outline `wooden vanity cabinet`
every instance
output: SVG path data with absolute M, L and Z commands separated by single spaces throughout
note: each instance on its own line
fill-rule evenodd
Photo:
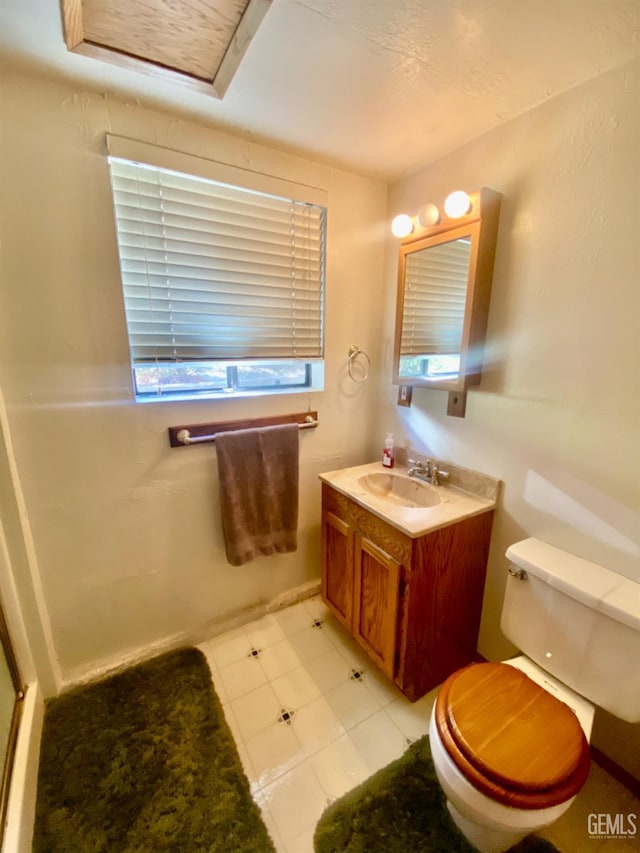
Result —
M 443 681 L 449 674 L 475 659 L 493 511 L 488 511 L 416 538 L 408 536 L 327 484 L 322 484 L 322 598 L 334 614 L 374 661 L 413 702 Z

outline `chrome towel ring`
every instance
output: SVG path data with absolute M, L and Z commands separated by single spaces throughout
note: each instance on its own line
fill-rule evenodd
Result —
M 370 366 L 370 358 L 368 354 L 357 346 L 351 346 L 349 350 L 347 369 L 349 376 L 353 381 L 360 384 L 365 382 L 369 376 Z M 354 363 L 361 354 L 366 360 L 366 364 L 363 370 L 363 375 L 359 378 L 353 375 L 352 369 Z

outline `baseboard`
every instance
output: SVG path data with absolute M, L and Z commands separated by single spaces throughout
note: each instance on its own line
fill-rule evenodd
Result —
M 206 640 L 232 630 L 250 622 L 257 620 L 268 614 L 276 612 L 286 607 L 290 606 L 317 594 L 320 590 L 320 579 L 315 579 L 299 586 L 280 594 L 270 601 L 266 602 L 261 602 L 248 608 L 244 608 L 227 615 L 223 618 L 214 620 L 201 628 L 191 639 L 195 645 Z
M 14 756 L 2 849 L 3 853 L 29 853 L 32 849 L 32 841 L 37 792 L 38 769 L 40 745 L 44 715 L 44 699 L 38 683 L 27 685 Z
M 634 795 L 636 799 L 640 800 L 640 781 L 628 771 L 594 745 L 590 745 L 590 749 L 592 760 L 597 764 L 614 779 L 628 789 Z
M 262 602 L 254 606 L 240 610 L 225 617 L 211 622 L 191 633 L 183 632 L 172 635 L 143 648 L 127 654 L 103 660 L 97 663 L 70 671 L 62 680 L 60 693 L 97 681 L 161 654 L 168 652 L 185 645 L 196 645 L 212 637 L 226 632 L 252 621 L 317 594 L 320 588 L 320 579 L 315 579 L 285 592 L 268 602 Z
M 320 579 L 317 578 L 284 593 L 272 600 L 267 606 L 267 612 L 274 612 L 299 602 L 320 593 Z
M 102 679 L 156 656 L 191 643 L 193 639 L 185 633 L 178 633 L 165 638 L 150 645 L 126 654 L 110 658 L 89 666 L 75 669 L 71 671 L 63 678 L 60 693 L 64 693 L 75 687 L 82 686 Z

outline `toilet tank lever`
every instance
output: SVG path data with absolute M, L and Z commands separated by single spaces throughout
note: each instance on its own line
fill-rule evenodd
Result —
M 510 575 L 519 580 L 526 580 L 528 576 L 525 570 L 521 569 L 516 569 L 509 565 L 508 570 Z

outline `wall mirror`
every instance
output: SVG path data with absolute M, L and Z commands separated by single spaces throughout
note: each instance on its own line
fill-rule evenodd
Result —
M 399 250 L 397 303 L 394 357 L 394 384 L 441 389 L 450 391 L 450 406 L 460 398 L 462 403 L 468 387 L 480 383 L 501 195 L 486 187 L 470 196 L 469 211 L 456 219 L 443 215 L 438 223 L 421 229 L 404 238 Z

